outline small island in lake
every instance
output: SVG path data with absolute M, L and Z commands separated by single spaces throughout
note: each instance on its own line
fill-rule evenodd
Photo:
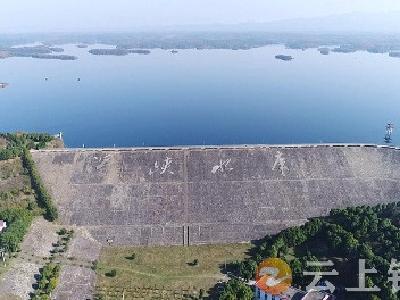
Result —
M 147 55 L 151 53 L 151 51 L 150 50 L 136 49 L 137 50 L 133 49 L 135 50 L 128 50 L 129 53 L 139 54 L 143 55 Z
M 92 54 L 93 55 L 103 55 L 120 56 L 125 56 L 129 54 L 129 51 L 124 49 L 93 49 L 88 52 Z
M 75 56 L 67 55 L 60 55 L 42 54 L 35 54 L 31 56 L 32 58 L 45 59 L 49 59 L 66 60 L 75 60 L 79 59 Z
M 125 56 L 131 53 L 136 54 L 147 55 L 151 53 L 150 50 L 146 50 L 140 49 L 137 50 L 133 49 L 125 49 L 117 48 L 115 49 L 93 49 L 89 51 L 92 55 L 102 55 L 121 56 Z
M 64 52 L 64 49 L 62 48 L 54 47 L 50 47 L 49 50 L 51 50 L 53 52 Z
M 352 45 L 341 45 L 340 47 L 336 48 L 335 47 L 332 51 L 334 52 L 341 53 L 353 53 L 357 51 L 358 51 L 358 49 Z
M 26 57 L 42 59 L 47 59 L 70 60 L 77 60 L 77 57 L 69 55 L 52 55 L 52 53 L 57 52 L 64 52 L 64 49 L 60 48 L 52 47 L 41 45 L 37 46 L 29 47 L 13 47 L 0 49 L 0 58 L 17 57 Z
M 279 55 L 275 56 L 275 58 L 281 60 L 285 61 L 289 61 L 293 60 L 293 57 L 292 56 L 282 55 Z
M 319 48 L 318 51 L 323 55 L 329 55 L 331 51 L 331 49 L 327 48 Z
M 0 89 L 6 88 L 8 85 L 8 83 L 0 83 Z
M 393 51 L 389 53 L 389 56 L 392 57 L 400 58 L 400 51 Z

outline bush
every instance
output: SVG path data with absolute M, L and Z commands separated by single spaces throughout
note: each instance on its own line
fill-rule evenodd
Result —
M 36 207 L 35 203 L 33 201 L 29 201 L 27 207 L 28 210 L 33 211 Z
M 197 297 L 201 300 L 205 297 L 205 291 L 202 289 L 200 289 L 199 293 L 199 297 Z
M 133 252 L 131 256 L 124 257 L 129 260 L 134 260 L 136 258 L 136 254 L 134 253 Z
M 94 260 L 92 263 L 91 269 L 95 271 L 98 269 L 99 261 L 98 260 Z
M 20 149 L 12 148 L 8 148 L 6 149 L 1 149 L 0 152 L 0 160 L 6 160 L 18 157 L 20 154 L 21 156 L 22 150 Z
M 116 277 L 117 273 L 117 270 L 116 269 L 112 269 L 112 270 L 109 271 L 111 272 L 106 273 L 106 276 L 109 277 Z
M 31 223 L 33 218 L 31 213 L 25 209 L 19 208 L 12 208 L 0 212 L 0 219 L 6 221 L 9 227 L 0 235 L 0 247 L 6 249 L 11 252 L 14 252 L 18 250 L 19 243 L 21 242 Z
M 68 232 L 67 231 L 65 228 L 61 228 L 57 233 L 59 234 L 57 235 L 64 235 Z
M 104 297 L 103 295 L 98 293 L 99 294 L 95 294 L 94 297 L 95 300 L 104 300 L 105 299 L 105 295 Z
M 56 264 L 51 263 L 47 263 L 40 271 L 40 278 L 38 282 L 38 292 L 40 295 L 40 299 L 50 299 L 49 295 L 50 296 L 52 292 L 56 289 L 58 283 L 60 272 L 60 266 Z
M 242 282 L 238 280 L 233 279 L 226 283 L 222 292 L 219 297 L 219 300 L 252 300 L 254 297 L 252 289 L 249 286 Z

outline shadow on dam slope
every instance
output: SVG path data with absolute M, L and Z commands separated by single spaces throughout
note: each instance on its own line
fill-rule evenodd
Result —
M 60 211 L 60 222 L 66 225 L 84 226 L 92 233 L 93 237 L 103 243 L 110 239 L 116 244 L 131 245 L 154 245 L 191 244 L 248 241 L 261 238 L 267 234 L 279 232 L 289 226 L 303 224 L 307 218 L 329 214 L 330 209 L 361 205 L 370 205 L 400 200 L 400 150 L 370 145 L 313 145 L 293 147 L 259 145 L 247 147 L 196 147 L 161 149 L 77 149 L 33 151 L 33 155 L 45 183 L 48 187 Z

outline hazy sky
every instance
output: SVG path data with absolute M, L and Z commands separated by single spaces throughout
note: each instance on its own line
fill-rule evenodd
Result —
M 142 27 L 159 27 L 165 25 L 170 25 L 226 23 L 265 22 L 283 19 L 315 17 L 355 12 L 383 12 L 400 11 L 400 0 L 139 0 L 8 0 L 3 0 L 0 7 L 0 32 L 65 31 L 76 31 L 133 30 Z

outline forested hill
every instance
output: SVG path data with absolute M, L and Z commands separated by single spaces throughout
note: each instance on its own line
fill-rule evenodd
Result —
M 251 259 L 242 262 L 238 262 L 233 265 L 233 269 L 242 277 L 249 279 L 254 278 L 255 269 L 258 263 L 268 257 L 280 257 L 289 263 L 293 271 L 294 286 L 304 288 L 312 282 L 313 276 L 303 276 L 303 271 L 319 271 L 306 266 L 306 261 L 321 261 L 332 260 L 335 266 L 319 269 L 323 272 L 331 272 L 333 268 L 339 272 L 339 276 L 327 276 L 322 277 L 335 285 L 336 289 L 334 293 L 338 299 L 364 299 L 385 300 L 400 299 L 399 293 L 392 293 L 392 284 L 389 280 L 391 263 L 392 259 L 400 259 L 400 202 L 386 205 L 379 205 L 375 207 L 362 207 L 332 210 L 328 217 L 315 218 L 302 226 L 290 228 L 276 235 L 266 237 L 253 249 Z M 359 259 L 366 259 L 366 269 L 376 268 L 378 274 L 367 274 L 366 279 L 366 287 L 371 287 L 375 285 L 382 290 L 374 293 L 350 292 L 345 288 L 359 288 L 358 272 L 359 268 Z

